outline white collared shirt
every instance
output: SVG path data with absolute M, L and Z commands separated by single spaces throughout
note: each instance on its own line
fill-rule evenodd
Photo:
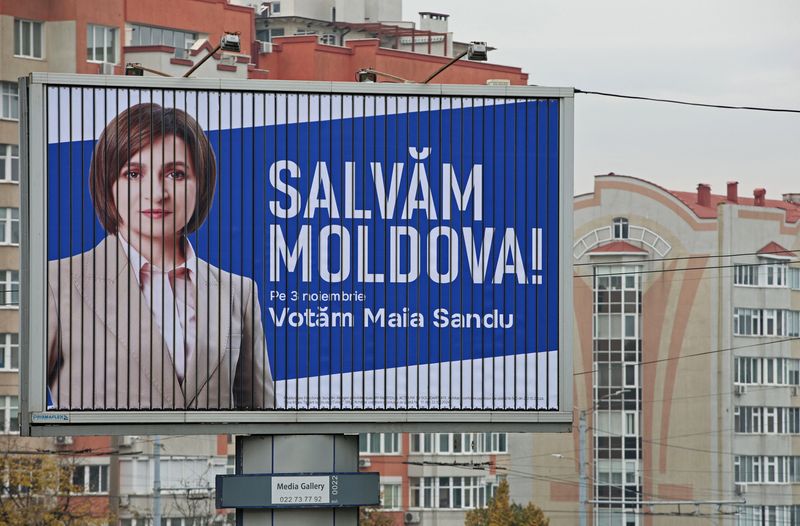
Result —
M 132 267 L 138 283 L 172 357 L 178 378 L 182 383 L 185 376 L 186 365 L 195 351 L 196 341 L 196 305 L 194 288 L 197 274 L 197 260 L 192 246 L 188 239 L 183 239 L 186 252 L 186 262 L 166 272 L 152 264 L 120 235 L 118 237 Z

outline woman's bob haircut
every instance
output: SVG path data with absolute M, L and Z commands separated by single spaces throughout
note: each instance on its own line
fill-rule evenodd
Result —
M 208 139 L 197 121 L 184 111 L 176 108 L 165 108 L 155 103 L 142 103 L 130 107 L 119 114 L 105 127 L 96 144 L 90 167 L 89 182 L 92 201 L 99 220 L 108 234 L 117 234 L 122 220 L 116 207 L 112 189 L 114 183 L 118 180 L 123 169 L 137 152 L 166 136 L 172 135 L 184 140 L 197 182 L 198 193 L 195 208 L 183 232 L 187 234 L 197 230 L 204 222 L 212 205 L 216 179 L 216 160 Z M 152 159 L 153 165 L 161 161 L 157 159 Z

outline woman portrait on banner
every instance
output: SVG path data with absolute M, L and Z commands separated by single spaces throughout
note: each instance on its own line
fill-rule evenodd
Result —
M 273 408 L 274 388 L 268 358 L 256 284 L 252 279 L 226 272 L 197 257 L 188 236 L 199 229 L 211 210 L 217 177 L 216 159 L 210 143 L 196 119 L 180 109 L 163 107 L 153 103 L 141 103 L 122 111 L 104 128 L 95 146 L 89 172 L 89 187 L 94 212 L 108 235 L 89 251 L 49 263 L 48 280 L 49 291 L 47 380 L 53 407 L 65 409 L 181 409 Z

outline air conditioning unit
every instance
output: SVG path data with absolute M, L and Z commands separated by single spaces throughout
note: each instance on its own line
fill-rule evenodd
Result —
M 359 468 L 367 468 L 371 466 L 371 459 L 367 458 L 359 458 Z
M 420 513 L 415 511 L 409 511 L 404 513 L 404 524 L 416 524 L 420 523 L 421 518 L 420 517 Z
M 99 64 L 99 73 L 103 75 L 114 75 L 115 73 L 115 64 L 109 63 L 104 63 L 106 62 Z
M 60 446 L 64 446 L 73 444 L 73 438 L 70 436 L 56 436 L 55 439 L 55 443 Z
M 137 436 L 132 436 L 126 435 L 120 437 L 120 444 L 119 442 L 120 447 L 124 447 L 128 448 L 133 446 L 135 442 L 139 437 Z
M 735 491 L 736 495 L 741 496 L 746 495 L 747 493 L 747 484 L 741 483 L 736 483 L 735 486 Z
M 493 86 L 510 86 L 511 84 L 510 80 L 508 79 L 487 79 L 486 81 L 486 85 Z
M 130 507 L 131 503 L 131 500 L 130 495 L 121 495 L 119 498 L 119 506 L 125 508 Z
M 259 48 L 259 52 L 262 53 L 271 53 L 273 50 L 273 44 L 270 42 L 262 41 L 258 41 Z
M 747 393 L 747 385 L 735 385 L 734 388 L 734 394 L 737 396 L 741 396 Z

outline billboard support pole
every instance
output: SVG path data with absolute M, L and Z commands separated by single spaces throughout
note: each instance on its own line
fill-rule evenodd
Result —
M 238 436 L 236 440 L 236 474 L 258 474 L 262 473 L 279 474 L 327 473 L 358 473 L 358 435 L 340 435 L 264 435 Z M 237 524 L 244 526 L 357 526 L 359 514 L 357 507 L 339 508 L 312 507 L 304 508 L 300 504 L 297 508 L 275 509 L 237 509 Z

